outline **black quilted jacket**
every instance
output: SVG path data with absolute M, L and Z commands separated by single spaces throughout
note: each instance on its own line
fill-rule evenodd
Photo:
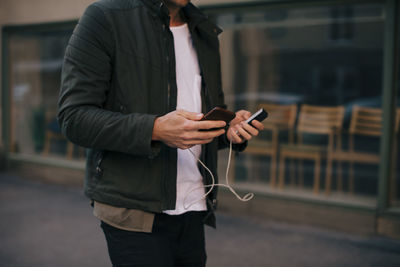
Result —
M 116 206 L 155 212 L 174 209 L 176 196 L 177 150 L 151 140 L 154 119 L 176 109 L 177 92 L 173 38 L 169 28 L 168 10 L 160 0 L 103 0 L 90 5 L 84 13 L 74 31 L 67 48 L 63 66 L 58 118 L 62 130 L 66 137 L 73 142 L 89 149 L 85 182 L 85 193 L 90 199 Z M 197 51 L 203 80 L 202 93 L 203 113 L 215 106 L 224 106 L 224 97 L 221 86 L 220 64 L 218 35 L 221 31 L 213 24 L 193 5 L 189 4 L 184 10 L 195 47 Z M 226 147 L 227 141 L 225 135 L 203 147 L 202 158 L 213 173 L 216 174 L 217 160 L 217 149 Z M 216 189 L 209 197 L 207 202 L 210 212 L 216 207 Z M 212 211 L 206 223 L 216 225 Z M 202 169 L 205 184 L 211 183 L 208 175 Z M 240 145 L 238 151 L 244 148 Z

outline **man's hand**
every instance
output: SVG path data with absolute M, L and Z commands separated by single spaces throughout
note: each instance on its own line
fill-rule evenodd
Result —
M 259 131 L 263 130 L 264 128 L 263 124 L 256 120 L 253 121 L 251 125 L 245 122 L 251 115 L 250 111 L 243 110 L 239 110 L 241 111 L 236 112 L 236 116 L 234 120 L 231 121 L 230 126 L 227 133 L 228 140 L 232 141 L 232 143 L 237 144 L 243 143 L 244 141 L 249 140 L 254 136 L 258 135 Z
M 202 129 L 205 130 L 215 128 L 221 128 L 226 126 L 225 121 L 200 121 L 204 114 L 191 112 L 181 110 L 177 110 L 157 118 L 154 123 L 152 140 L 161 141 L 171 147 L 183 149 L 187 149 L 195 145 L 198 145 L 210 143 L 213 139 L 225 133 L 225 129 L 208 131 L 198 131 Z

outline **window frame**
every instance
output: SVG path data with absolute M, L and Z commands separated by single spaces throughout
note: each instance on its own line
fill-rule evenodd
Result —
M 383 131 L 380 143 L 380 162 L 378 168 L 377 184 L 378 188 L 376 209 L 377 213 L 400 215 L 400 208 L 394 208 L 389 206 L 390 171 L 393 165 L 391 158 L 393 151 L 393 140 L 396 136 L 394 134 L 394 127 L 396 107 L 397 87 L 398 74 L 396 68 L 399 64 L 399 56 L 397 50 L 400 19 L 400 4 L 395 0 L 310 0 L 306 1 L 284 0 L 269 0 L 265 1 L 254 1 L 231 4 L 225 4 L 207 5 L 201 6 L 204 12 L 209 15 L 216 15 L 225 12 L 243 11 L 243 9 L 250 11 L 262 8 L 275 9 L 273 8 L 296 7 L 319 6 L 332 5 L 357 4 L 380 3 L 384 5 L 385 18 L 384 25 L 383 56 L 382 67 L 383 65 L 382 94 L 383 124 Z
M 78 21 L 79 20 L 71 20 L 67 21 L 33 24 L 2 26 L 1 64 L 1 74 L 2 80 L 1 85 L 2 123 L 2 136 L 3 150 L 8 161 L 18 161 L 44 165 L 69 168 L 73 169 L 84 170 L 84 163 L 61 159 L 52 159 L 48 157 L 44 157 L 39 155 L 27 155 L 10 152 L 10 144 L 11 136 L 10 138 L 11 112 L 11 92 L 10 88 L 9 49 L 10 51 L 9 42 L 10 38 L 14 35 L 20 34 L 41 33 L 59 31 L 64 31 L 68 30 L 72 32 Z

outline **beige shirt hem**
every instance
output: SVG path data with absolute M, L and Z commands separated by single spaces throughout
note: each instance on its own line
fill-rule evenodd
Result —
M 129 231 L 151 233 L 153 226 L 155 214 L 153 213 L 143 211 L 134 209 L 130 209 L 118 207 L 113 206 L 95 201 L 94 202 L 94 207 L 93 212 L 94 216 L 108 224 L 119 229 Z

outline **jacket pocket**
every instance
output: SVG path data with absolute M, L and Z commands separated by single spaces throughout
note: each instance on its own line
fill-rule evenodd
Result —
M 101 164 L 102 173 L 102 177 L 98 184 L 97 189 L 119 197 L 137 201 L 159 201 L 162 196 L 163 192 L 161 184 L 161 178 L 163 175 L 163 169 L 159 167 L 159 164 L 152 164 L 153 161 L 145 157 L 137 157 L 123 153 L 113 152 L 110 151 L 107 155 L 106 160 Z

